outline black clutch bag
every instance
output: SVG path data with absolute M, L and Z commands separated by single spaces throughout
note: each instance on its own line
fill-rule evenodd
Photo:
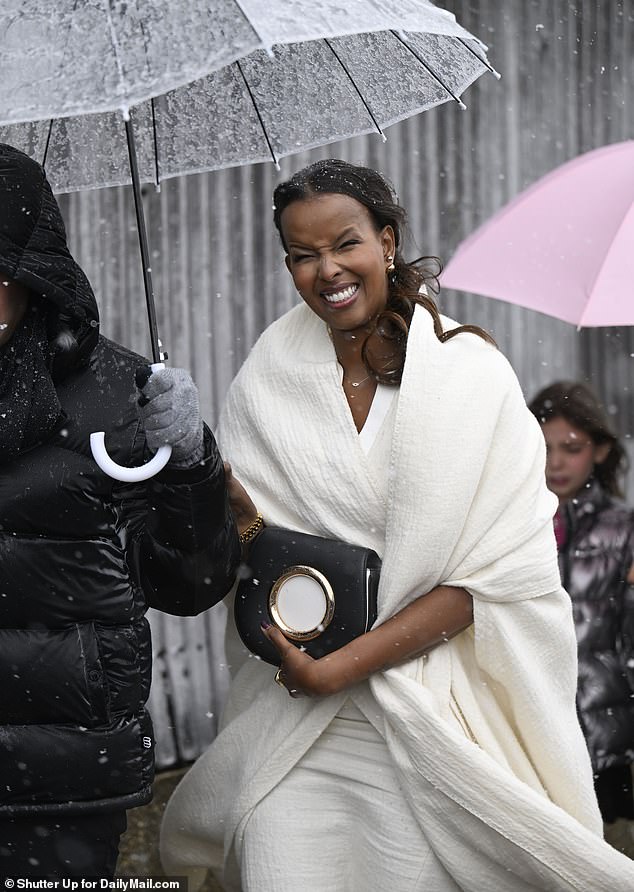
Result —
M 290 641 L 302 647 L 314 658 L 320 658 L 370 630 L 376 618 L 376 600 L 381 564 L 379 557 L 373 550 L 342 542 L 266 526 L 252 542 L 247 560 L 250 577 L 241 579 L 236 592 L 234 613 L 237 630 L 247 649 L 267 662 L 279 666 L 279 654 L 263 633 L 260 623 L 264 622 L 277 626 Z

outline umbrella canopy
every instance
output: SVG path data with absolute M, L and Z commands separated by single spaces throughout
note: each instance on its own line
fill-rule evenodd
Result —
M 72 3 L 42 4 L 41 0 L 4 0 L 0 18 L 3 53 L 0 87 L 0 141 L 19 147 L 44 165 L 55 192 L 133 183 L 154 367 L 160 367 L 162 358 L 155 313 L 150 261 L 140 184 L 178 175 L 268 160 L 355 135 L 375 131 L 440 103 L 458 99 L 463 90 L 490 67 L 483 44 L 457 24 L 454 17 L 425 0 L 322 0 L 186 0 L 76 0 Z M 145 479 L 169 459 L 169 451 L 142 469 L 120 469 L 106 456 L 102 432 L 92 435 L 93 453 L 103 469 L 118 479 Z
M 582 327 L 634 325 L 634 139 L 588 152 L 557 168 L 524 191 L 462 242 L 440 278 L 443 286 L 481 294 L 536 310 Z
M 456 99 L 481 74 L 490 69 L 483 44 L 456 22 L 454 16 L 425 0 L 325 0 L 316 5 L 312 0 L 139 0 L 135 3 L 97 0 L 77 0 L 72 4 L 43 5 L 40 0 L 5 0 L 0 16 L 0 33 L 3 37 L 3 76 L 0 82 L 0 140 L 15 145 L 46 164 L 48 177 L 57 192 L 130 182 L 126 142 L 119 112 L 132 109 L 140 179 L 147 182 L 187 173 L 270 160 L 351 136 L 375 131 L 440 103 Z

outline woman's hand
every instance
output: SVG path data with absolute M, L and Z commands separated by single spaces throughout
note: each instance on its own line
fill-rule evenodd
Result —
M 275 647 L 281 658 L 281 664 L 278 676 L 280 682 L 287 690 L 291 697 L 296 698 L 301 696 L 316 697 L 327 696 L 338 692 L 339 688 L 333 674 L 334 663 L 330 655 L 315 661 L 307 652 L 296 646 L 285 637 L 275 626 L 262 624 L 263 633 Z
M 244 487 L 233 474 L 231 466 L 226 460 L 223 464 L 225 473 L 225 480 L 229 497 L 230 507 L 235 519 L 239 534 L 241 534 L 256 520 L 257 514 L 257 510 L 253 502 Z
M 470 626 L 473 621 L 473 603 L 471 595 L 464 589 L 451 586 L 440 585 L 427 594 L 418 598 L 382 624 L 322 658 L 316 660 L 287 640 L 275 626 L 262 624 L 263 632 L 275 647 L 281 658 L 280 680 L 292 696 L 328 696 L 349 689 L 377 672 L 405 663 L 422 655 Z

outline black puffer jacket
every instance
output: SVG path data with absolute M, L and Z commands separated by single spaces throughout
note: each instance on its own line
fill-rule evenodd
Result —
M 153 771 L 153 731 L 145 706 L 151 678 L 151 641 L 145 613 L 148 604 L 174 614 L 195 614 L 217 603 L 230 587 L 239 555 L 237 535 L 227 502 L 222 465 L 213 437 L 206 430 L 206 458 L 194 471 L 166 470 L 147 484 L 122 485 L 101 473 L 89 451 L 89 433 L 103 429 L 112 458 L 125 465 L 139 464 L 144 458 L 144 437 L 137 418 L 134 371 L 146 361 L 98 335 L 97 309 L 88 281 L 68 253 L 62 219 L 40 167 L 7 147 L 0 146 L 0 273 L 27 286 L 46 312 L 52 338 L 61 323 L 75 333 L 78 348 L 51 356 L 51 372 L 66 419 L 46 441 L 0 466 L 0 819 L 11 815 L 124 809 L 150 800 Z
M 626 583 L 628 572 L 634 563 L 634 514 L 604 491 L 597 481 L 593 481 L 566 505 L 567 540 L 559 555 L 562 580 L 572 599 L 579 658 L 578 710 L 595 770 L 599 771 L 634 761 L 634 587 Z

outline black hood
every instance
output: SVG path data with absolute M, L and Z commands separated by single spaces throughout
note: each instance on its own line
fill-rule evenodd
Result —
M 34 297 L 41 300 L 46 313 L 52 348 L 52 365 L 55 378 L 87 362 L 98 340 L 99 322 L 97 304 L 91 287 L 83 271 L 73 258 L 67 246 L 65 226 L 57 203 L 42 167 L 15 147 L 0 143 L 0 274 L 25 286 Z M 70 330 L 77 343 L 76 349 L 60 351 L 55 347 L 57 335 L 64 330 Z

